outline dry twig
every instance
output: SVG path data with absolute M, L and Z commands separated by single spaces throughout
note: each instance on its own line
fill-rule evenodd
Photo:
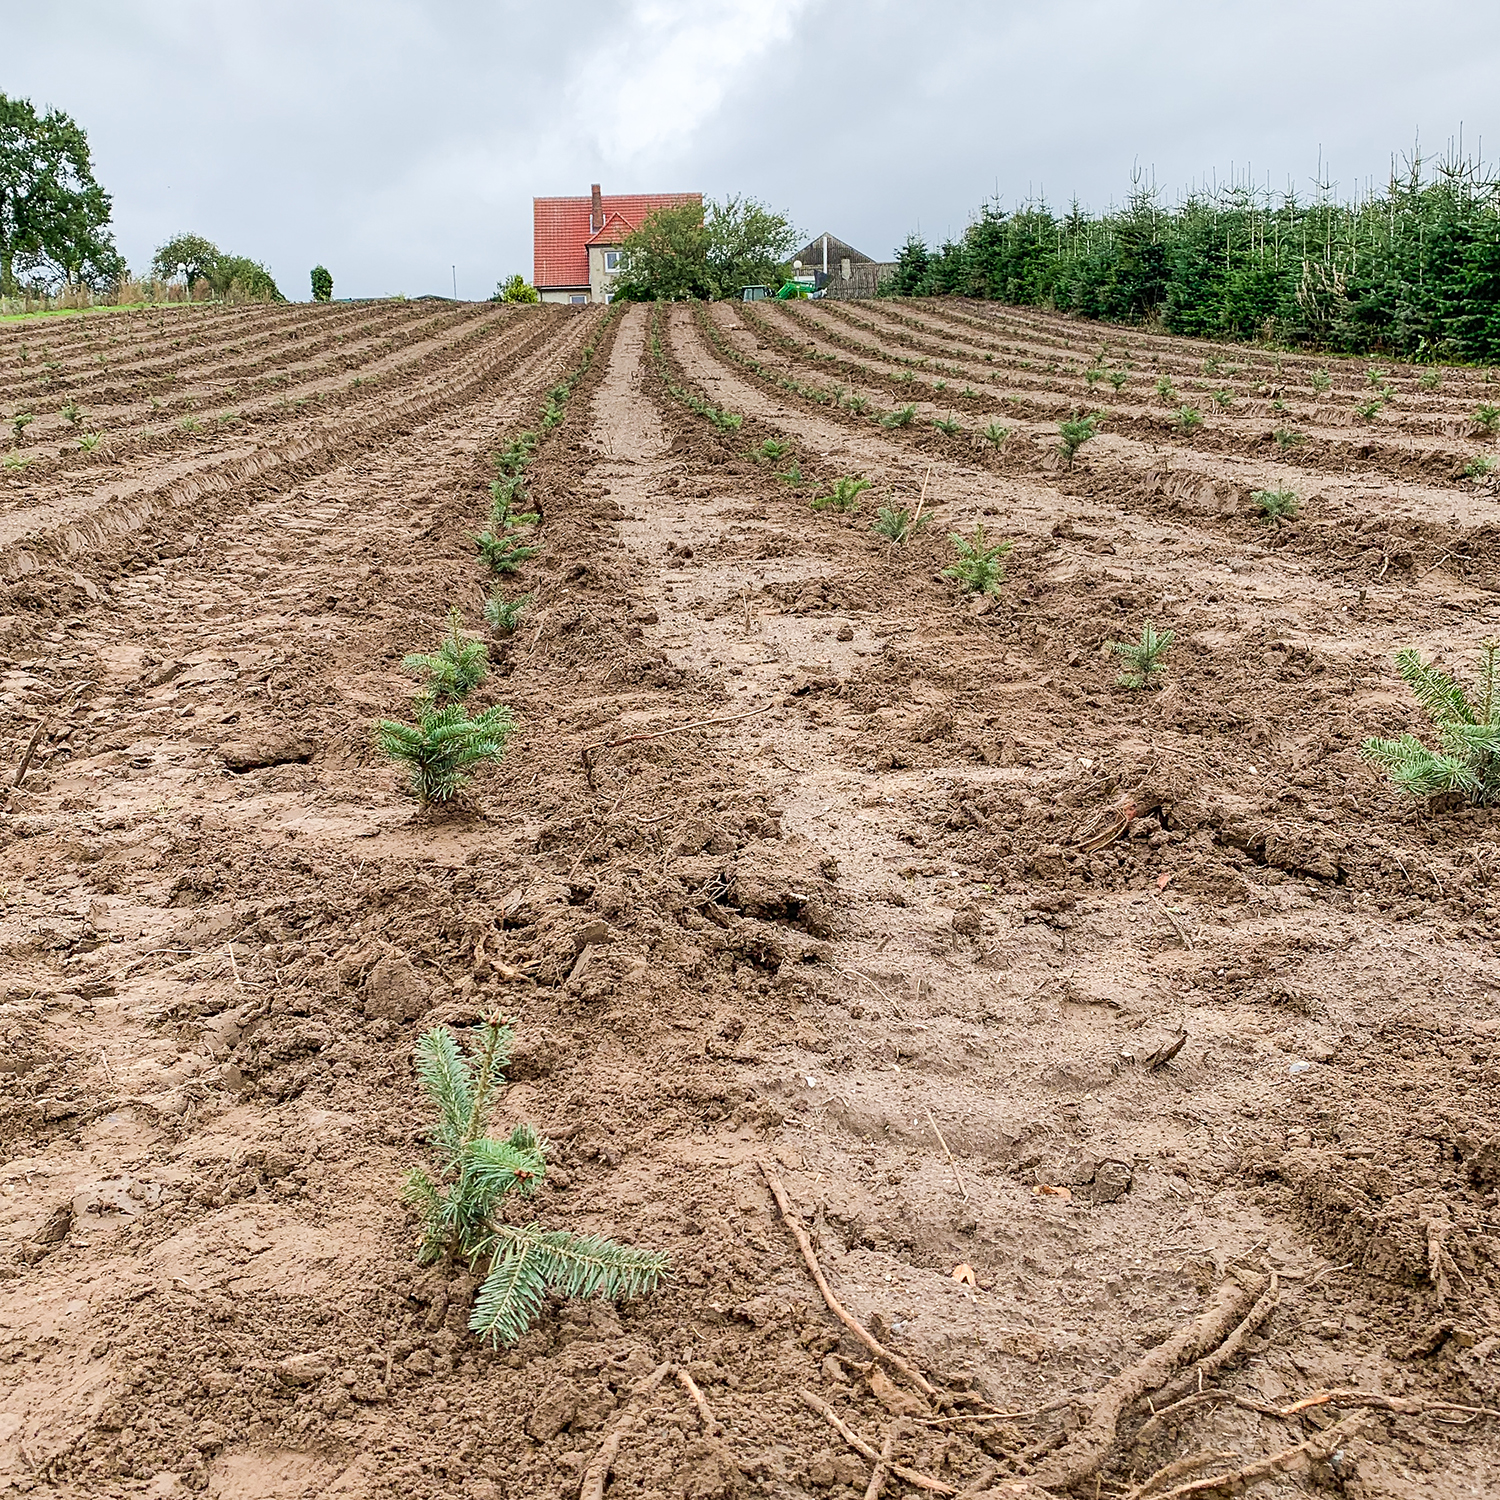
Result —
M 791 1207 L 779 1180 L 762 1161 L 758 1161 L 759 1168 L 773 1194 L 783 1218 L 796 1239 L 805 1261 L 828 1307 L 839 1321 L 874 1354 L 902 1373 L 927 1396 L 937 1399 L 940 1393 L 919 1371 L 906 1360 L 886 1349 L 845 1309 L 830 1287 L 821 1269 L 808 1236 Z
M 866 1440 L 842 1421 L 832 1407 L 813 1394 L 804 1390 L 798 1393 L 804 1403 L 824 1417 L 848 1444 L 874 1464 L 884 1463 L 888 1469 L 908 1483 L 940 1495 L 953 1495 L 957 1493 L 955 1487 L 924 1473 L 886 1459 Z
M 888 1429 L 881 1448 L 879 1461 L 875 1465 L 865 1492 L 864 1500 L 879 1500 L 889 1472 L 889 1463 L 894 1452 L 899 1420 Z
M 1167 1490 L 1154 1491 L 1150 1500 L 1182 1500 L 1212 1494 L 1240 1495 L 1256 1484 L 1280 1474 L 1306 1471 L 1321 1461 L 1325 1461 L 1355 1435 L 1366 1419 L 1363 1412 L 1355 1412 L 1326 1430 L 1295 1445 L 1267 1456 L 1230 1473 L 1192 1481 Z
M 1240 1354 L 1246 1341 L 1268 1318 L 1279 1302 L 1279 1280 L 1273 1270 L 1267 1288 L 1242 1321 L 1219 1346 L 1177 1378 L 1161 1388 L 1158 1400 L 1172 1402 L 1196 1389 L 1202 1390 L 1206 1380 L 1215 1375 Z
M 936 1122 L 929 1107 L 925 1110 L 928 1119 L 943 1150 L 960 1192 L 964 1200 L 968 1200 L 969 1195 L 953 1156 L 941 1131 Z
M 677 1366 L 675 1370 L 676 1377 L 695 1405 L 707 1435 L 712 1437 L 719 1434 L 721 1426 L 715 1417 L 701 1390 L 685 1368 Z
M 39 719 L 26 747 L 21 761 L 12 783 L 13 787 L 20 787 L 25 777 L 41 737 L 49 722 L 48 716 L 44 713 Z
M 1211 1464 L 1232 1461 L 1236 1455 L 1232 1452 L 1203 1452 L 1177 1460 L 1156 1471 L 1127 1495 L 1124 1500 L 1142 1500 L 1164 1486 L 1201 1470 Z

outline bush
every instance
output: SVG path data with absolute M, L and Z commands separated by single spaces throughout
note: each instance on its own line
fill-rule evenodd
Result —
M 421 1219 L 420 1263 L 461 1261 L 484 1276 L 469 1319 L 469 1331 L 496 1344 L 514 1344 L 536 1320 L 549 1289 L 570 1297 L 624 1298 L 655 1290 L 668 1272 L 667 1256 L 622 1245 L 601 1236 L 509 1223 L 502 1214 L 508 1196 L 531 1197 L 545 1179 L 547 1144 L 531 1125 L 519 1125 L 502 1141 L 487 1136 L 494 1095 L 510 1056 L 515 1034 L 498 1013 L 491 1012 L 476 1026 L 467 1056 L 450 1030 L 443 1026 L 424 1033 L 416 1046 L 416 1075 L 438 1115 L 431 1136 L 437 1171 L 412 1170 L 403 1186 L 403 1196 Z
M 416 724 L 382 720 L 376 725 L 376 742 L 383 753 L 409 767 L 412 788 L 421 804 L 449 802 L 472 778 L 472 767 L 501 760 L 514 724 L 509 708 L 499 704 L 471 718 L 460 703 L 440 708 L 419 704 Z
M 1002 558 L 1014 547 L 1010 540 L 989 544 L 982 525 L 977 525 L 972 538 L 966 538 L 957 533 L 951 533 L 950 538 L 959 554 L 957 562 L 942 571 L 944 576 L 958 582 L 964 591 L 998 595 L 1004 576 Z
M 1438 732 L 1440 749 L 1433 751 L 1409 733 L 1395 739 L 1367 738 L 1360 747 L 1360 757 L 1386 771 L 1391 781 L 1407 795 L 1423 799 L 1444 793 L 1459 793 L 1469 802 L 1480 806 L 1500 802 L 1500 639 L 1483 642 L 1477 695 L 1472 697 L 1456 679 L 1434 665 L 1424 664 L 1414 649 L 1403 650 L 1396 657 L 1396 666 Z
M 521 273 L 516 273 L 502 283 L 497 283 L 497 290 L 490 300 L 496 302 L 514 304 L 536 304 L 541 300 L 535 287 L 526 282 Z
M 313 301 L 322 302 L 332 301 L 333 279 L 331 274 L 326 267 L 320 265 L 312 269 L 310 276 Z

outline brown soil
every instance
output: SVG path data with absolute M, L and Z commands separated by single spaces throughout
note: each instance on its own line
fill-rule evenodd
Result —
M 849 380 L 822 354 L 866 363 L 882 410 L 908 357 L 1017 371 L 961 414 L 982 428 L 1051 349 L 1091 362 L 1101 341 L 1174 372 L 1235 363 L 1248 402 L 1277 372 L 1311 416 L 1315 362 L 951 303 L 743 314 L 731 306 L 657 314 L 670 380 L 745 419 L 725 433 L 673 398 L 650 354 L 651 310 L 279 309 L 0 332 L 7 401 L 39 412 L 27 470 L 0 470 L 1 1066 L 0 1495 L 570 1496 L 638 1381 L 667 1360 L 693 1375 L 722 1431 L 708 1434 L 682 1385 L 664 1382 L 620 1439 L 609 1497 L 857 1497 L 871 1470 L 798 1395 L 811 1391 L 878 1446 L 903 1410 L 898 1459 L 956 1489 L 1022 1480 L 1086 1421 L 1104 1382 L 1164 1342 L 1232 1280 L 1279 1287 L 1278 1305 L 1211 1386 L 1274 1407 L 1330 1387 L 1500 1407 L 1500 912 L 1497 814 L 1407 805 L 1357 759 L 1362 736 L 1423 728 L 1390 660 L 1406 644 L 1465 668 L 1500 619 L 1495 491 L 1429 468 L 1480 383 L 1455 370 L 1434 395 L 1397 370 L 1403 436 L 1355 454 L 1334 422 L 1297 458 L 1255 448 L 1240 416 L 1199 440 L 1152 439 L 1144 392 L 1127 393 L 1068 471 L 1042 405 L 1005 445 L 876 423 L 807 392 Z M 557 1142 L 538 1217 L 670 1251 L 671 1285 L 621 1307 L 554 1302 L 516 1350 L 487 1351 L 466 1332 L 471 1279 L 417 1268 L 400 1178 L 426 1154 L 411 1048 L 424 1027 L 467 1024 L 499 1004 L 522 1038 L 501 1110 Z M 499 449 L 603 329 L 597 356 L 530 470 L 542 551 L 507 588 L 535 599 L 478 696 L 510 704 L 522 725 L 507 755 L 447 814 L 422 814 L 370 743 L 371 720 L 405 711 L 404 652 L 431 647 L 453 603 L 477 626 L 487 581 L 471 546 Z M 1363 1497 L 1481 1496 L 1500 1464 L 1494 1424 L 1374 1415 L 1328 1461 L 1275 1483 Z M 1329 1427 L 1205 1401 L 1134 1441 L 1151 1409 L 1135 1405 L 1079 1494 L 1118 1496 L 1165 1463 L 1212 1449 L 1248 1462 Z M 759 1166 L 779 1174 L 844 1305 L 940 1388 L 943 1413 L 883 1378 L 822 1304 Z M 1000 599 L 973 605 L 940 574 L 976 523 L 1014 542 Z M 1124 692 L 1107 646 L 1151 620 L 1178 633 L 1162 692 Z M 1249 492 L 1276 481 L 1303 495 L 1303 518 L 1274 532 L 1254 519 Z M 933 523 L 895 550 L 869 527 L 877 504 L 917 505 Z M 83 455 L 56 414 L 66 398 L 110 413 L 105 442 Z M 842 474 L 874 482 L 850 516 L 809 505 Z M 605 750 L 585 774 L 584 747 L 733 714 L 734 721 Z M 242 416 L 199 435 L 176 426 L 190 399 Z M 86 376 L 94 339 L 128 350 L 131 369 Z M 1052 381 L 1059 411 L 1084 403 L 1076 371 Z M 1346 406 L 1367 364 L 1330 364 Z M 753 457 L 768 436 L 792 445 L 775 464 Z

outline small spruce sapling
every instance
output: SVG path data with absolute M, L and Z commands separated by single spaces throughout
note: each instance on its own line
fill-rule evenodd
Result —
M 98 446 L 102 436 L 97 432 L 85 432 L 80 437 L 78 446 L 82 451 L 93 452 Z
M 1084 445 L 1097 437 L 1099 429 L 1099 419 L 1097 414 L 1062 421 L 1059 425 L 1059 447 L 1068 468 L 1072 467 L 1077 453 Z
M 1163 659 L 1175 636 L 1172 630 L 1158 632 L 1149 620 L 1143 626 L 1140 640 L 1135 643 L 1108 642 L 1109 648 L 1122 658 L 1127 665 L 1117 679 L 1118 685 L 1134 690 L 1150 690 L 1157 686 L 1157 678 L 1164 669 Z
M 1252 493 L 1251 500 L 1261 514 L 1261 518 L 1271 524 L 1279 526 L 1286 520 L 1297 519 L 1299 503 L 1297 495 L 1291 490 L 1283 487 L 1272 490 L 1259 490 Z
M 798 487 L 803 483 L 803 478 L 799 464 L 794 463 L 785 471 L 778 472 L 773 476 L 779 480 L 786 483 L 794 488 Z
M 1482 479 L 1494 472 L 1497 464 L 1495 459 L 1487 455 L 1480 454 L 1471 459 L 1465 466 L 1463 472 L 1465 477 L 1476 479 Z
M 1310 381 L 1315 391 L 1321 395 L 1328 392 L 1332 385 L 1331 377 L 1326 370 L 1317 370 L 1312 373 Z
M 1473 418 L 1474 425 L 1480 432 L 1488 435 L 1493 434 L 1500 423 L 1500 407 L 1490 403 L 1484 403 L 1476 411 Z
M 1163 375 L 1157 379 L 1155 386 L 1155 392 L 1162 401 L 1169 404 L 1177 399 L 1176 391 L 1169 376 Z
M 1460 793 L 1473 805 L 1489 805 L 1500 802 L 1500 638 L 1483 642 L 1477 692 L 1472 694 L 1451 675 L 1432 664 L 1424 664 L 1415 649 L 1402 650 L 1396 657 L 1397 670 L 1413 692 L 1438 733 L 1440 748 L 1433 751 L 1409 733 L 1395 739 L 1367 738 L 1360 747 L 1360 757 L 1386 771 L 1391 781 L 1407 795 L 1423 799 L 1443 793 Z
M 81 425 L 84 419 L 84 413 L 76 402 L 68 401 L 60 410 L 60 414 L 67 423 L 76 428 Z
M 949 535 L 959 555 L 955 563 L 942 571 L 943 576 L 959 583 L 964 592 L 976 592 L 989 595 L 998 595 L 1004 578 L 1003 558 L 1015 545 L 1010 541 L 989 542 L 982 525 L 977 525 L 971 539 L 955 532 Z
M 1182 405 L 1175 414 L 1174 423 L 1183 434 L 1190 435 L 1203 425 L 1203 417 L 1197 408 L 1187 405 Z
M 961 424 L 950 414 L 946 417 L 932 420 L 934 428 L 947 436 L 956 436 L 961 429 Z
M 402 669 L 424 678 L 423 699 L 433 705 L 462 700 L 485 679 L 488 668 L 488 651 L 484 643 L 464 636 L 460 611 L 454 608 L 449 617 L 449 631 L 435 653 L 410 653 L 402 659 Z
M 991 422 L 983 431 L 983 437 L 997 449 L 1007 441 L 1011 433 L 1011 429 L 995 422 Z
M 1422 373 L 1418 380 L 1419 387 L 1425 391 L 1435 391 L 1440 387 L 1442 378 L 1439 371 L 1429 368 Z
M 901 545 L 913 535 L 927 525 L 931 518 L 931 513 L 916 515 L 909 513 L 906 509 L 881 506 L 872 525 L 874 530 L 895 545 Z
M 1109 381 L 1117 396 L 1128 382 L 1130 374 L 1125 370 L 1114 369 L 1108 372 Z
M 856 506 L 859 494 L 873 487 L 871 481 L 862 477 L 844 476 L 835 481 L 830 494 L 815 498 L 811 503 L 814 510 L 833 509 L 843 513 L 849 512 Z
M 15 442 L 18 446 L 24 441 L 25 428 L 35 420 L 33 413 L 27 410 L 17 410 L 12 419 L 12 425 Z
M 755 451 L 753 455 L 758 462 L 775 462 L 783 459 L 790 450 L 791 446 L 789 442 L 773 438 L 766 438 Z
M 1305 444 L 1307 440 L 1304 434 L 1285 427 L 1281 427 L 1274 430 L 1273 436 L 1277 447 L 1283 452 L 1288 452 Z
M 438 1165 L 434 1173 L 414 1169 L 403 1184 L 403 1196 L 422 1220 L 418 1259 L 422 1264 L 461 1262 L 483 1278 L 468 1322 L 470 1331 L 495 1345 L 516 1343 L 536 1321 L 550 1289 L 572 1298 L 623 1299 L 654 1291 L 669 1273 L 666 1255 L 623 1245 L 602 1236 L 544 1229 L 539 1222 L 512 1224 L 503 1216 L 506 1199 L 532 1197 L 545 1178 L 547 1143 L 533 1127 L 519 1124 L 503 1141 L 488 1136 L 493 1094 L 502 1083 L 515 1035 L 498 1012 L 490 1012 L 476 1026 L 467 1054 L 446 1026 L 422 1035 L 416 1047 L 416 1075 L 439 1117 L 430 1137 Z
M 507 600 L 496 590 L 491 593 L 483 607 L 484 617 L 497 635 L 509 636 L 515 632 L 535 596 L 529 592 L 513 600 Z
M 902 428 L 911 424 L 916 415 L 916 407 L 912 405 L 907 405 L 881 418 L 881 425 L 890 428 Z
M 385 719 L 376 724 L 376 743 L 385 754 L 408 767 L 413 790 L 422 806 L 450 801 L 471 779 L 474 766 L 501 760 L 515 723 L 508 707 L 499 704 L 470 717 L 462 704 L 452 704 L 440 708 L 419 702 L 414 725 Z

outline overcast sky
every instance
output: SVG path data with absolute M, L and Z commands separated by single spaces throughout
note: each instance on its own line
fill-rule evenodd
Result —
M 1287 0 L 1116 1 L 958 0 L 526 0 L 74 0 L 66 7 L 5 4 L 0 91 L 66 109 L 89 131 L 99 178 L 113 196 L 118 246 L 137 271 L 169 234 L 187 229 L 268 264 L 288 297 L 307 298 L 311 265 L 330 267 L 338 296 L 452 291 L 481 298 L 513 270 L 531 277 L 531 197 L 590 190 L 749 193 L 786 212 L 808 237 L 827 229 L 880 259 L 917 227 L 933 242 L 962 229 L 978 204 L 997 193 L 1007 207 L 1034 191 L 1098 209 L 1125 196 L 1137 165 L 1173 195 L 1194 181 L 1244 174 L 1309 189 L 1321 155 L 1342 191 L 1387 173 L 1392 152 L 1439 150 L 1456 134 L 1500 160 L 1500 10 L 1486 3 Z

